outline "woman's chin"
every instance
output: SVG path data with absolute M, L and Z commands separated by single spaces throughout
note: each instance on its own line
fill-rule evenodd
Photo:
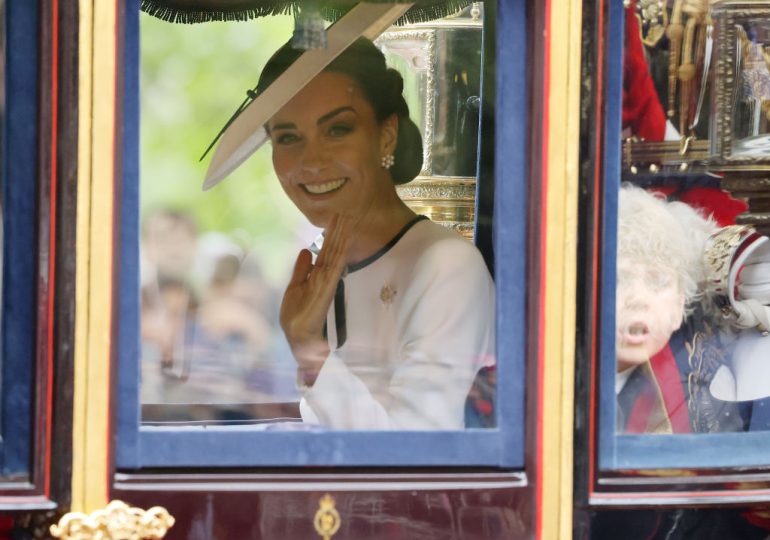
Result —
M 315 210 L 317 211 L 303 212 L 303 214 L 310 223 L 315 227 L 322 229 L 326 229 L 330 222 L 333 215 L 333 212 L 323 211 L 319 211 Z

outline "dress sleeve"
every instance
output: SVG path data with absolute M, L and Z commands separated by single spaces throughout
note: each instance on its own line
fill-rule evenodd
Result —
M 410 281 L 399 308 L 398 321 L 399 347 L 382 392 L 373 393 L 372 387 L 351 371 L 342 359 L 333 353 L 328 358 L 313 387 L 305 396 L 300 406 L 303 419 L 339 429 L 418 430 L 462 429 L 464 425 L 464 409 L 466 397 L 479 367 L 494 365 L 495 315 L 494 285 L 478 250 L 465 240 L 450 238 L 435 243 L 421 255 L 414 265 Z

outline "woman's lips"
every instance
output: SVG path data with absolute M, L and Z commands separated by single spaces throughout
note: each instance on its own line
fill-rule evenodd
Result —
M 347 178 L 341 178 L 322 182 L 308 183 L 301 184 L 305 191 L 312 195 L 322 195 L 333 192 L 338 190 L 347 182 Z
M 621 337 L 623 342 L 630 345 L 641 345 L 646 342 L 650 334 L 649 327 L 645 323 L 637 321 L 626 325 L 621 329 Z

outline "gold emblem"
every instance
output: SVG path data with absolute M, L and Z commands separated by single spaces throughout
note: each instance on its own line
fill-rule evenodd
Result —
M 64 515 L 57 524 L 51 525 L 50 532 L 53 537 L 65 540 L 129 539 L 146 539 L 161 540 L 174 523 L 174 519 L 165 508 L 156 506 L 146 511 L 139 508 L 131 507 L 119 500 L 114 500 L 108 504 L 106 508 L 96 511 L 89 515 L 78 512 L 70 512 Z
M 389 285 L 385 284 L 381 289 L 380 294 L 380 300 L 385 306 L 389 306 L 393 301 L 397 293 L 397 291 Z
M 338 532 L 341 524 L 341 518 L 339 513 L 335 507 L 335 500 L 328 493 L 321 498 L 319 504 L 319 508 L 316 513 L 313 521 L 316 532 L 325 540 L 330 540 L 332 536 Z

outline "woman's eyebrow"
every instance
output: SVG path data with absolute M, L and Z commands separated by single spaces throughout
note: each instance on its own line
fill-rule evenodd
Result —
M 330 119 L 343 112 L 349 111 L 356 113 L 355 109 L 350 106 L 344 106 L 333 110 L 321 116 L 317 121 L 317 125 L 322 124 Z M 273 130 L 291 130 L 296 129 L 296 125 L 292 122 L 284 122 L 273 126 L 268 128 L 267 127 L 268 131 Z
M 356 112 L 354 108 L 350 106 L 344 106 L 333 110 L 327 113 L 320 117 L 317 121 L 317 126 L 327 121 L 337 115 L 343 112 L 348 111 Z
M 266 123 L 265 127 L 268 132 L 268 133 L 273 130 L 287 130 L 296 129 L 296 125 L 294 123 L 288 122 L 284 122 L 286 123 L 277 124 L 271 127 L 269 127 Z

